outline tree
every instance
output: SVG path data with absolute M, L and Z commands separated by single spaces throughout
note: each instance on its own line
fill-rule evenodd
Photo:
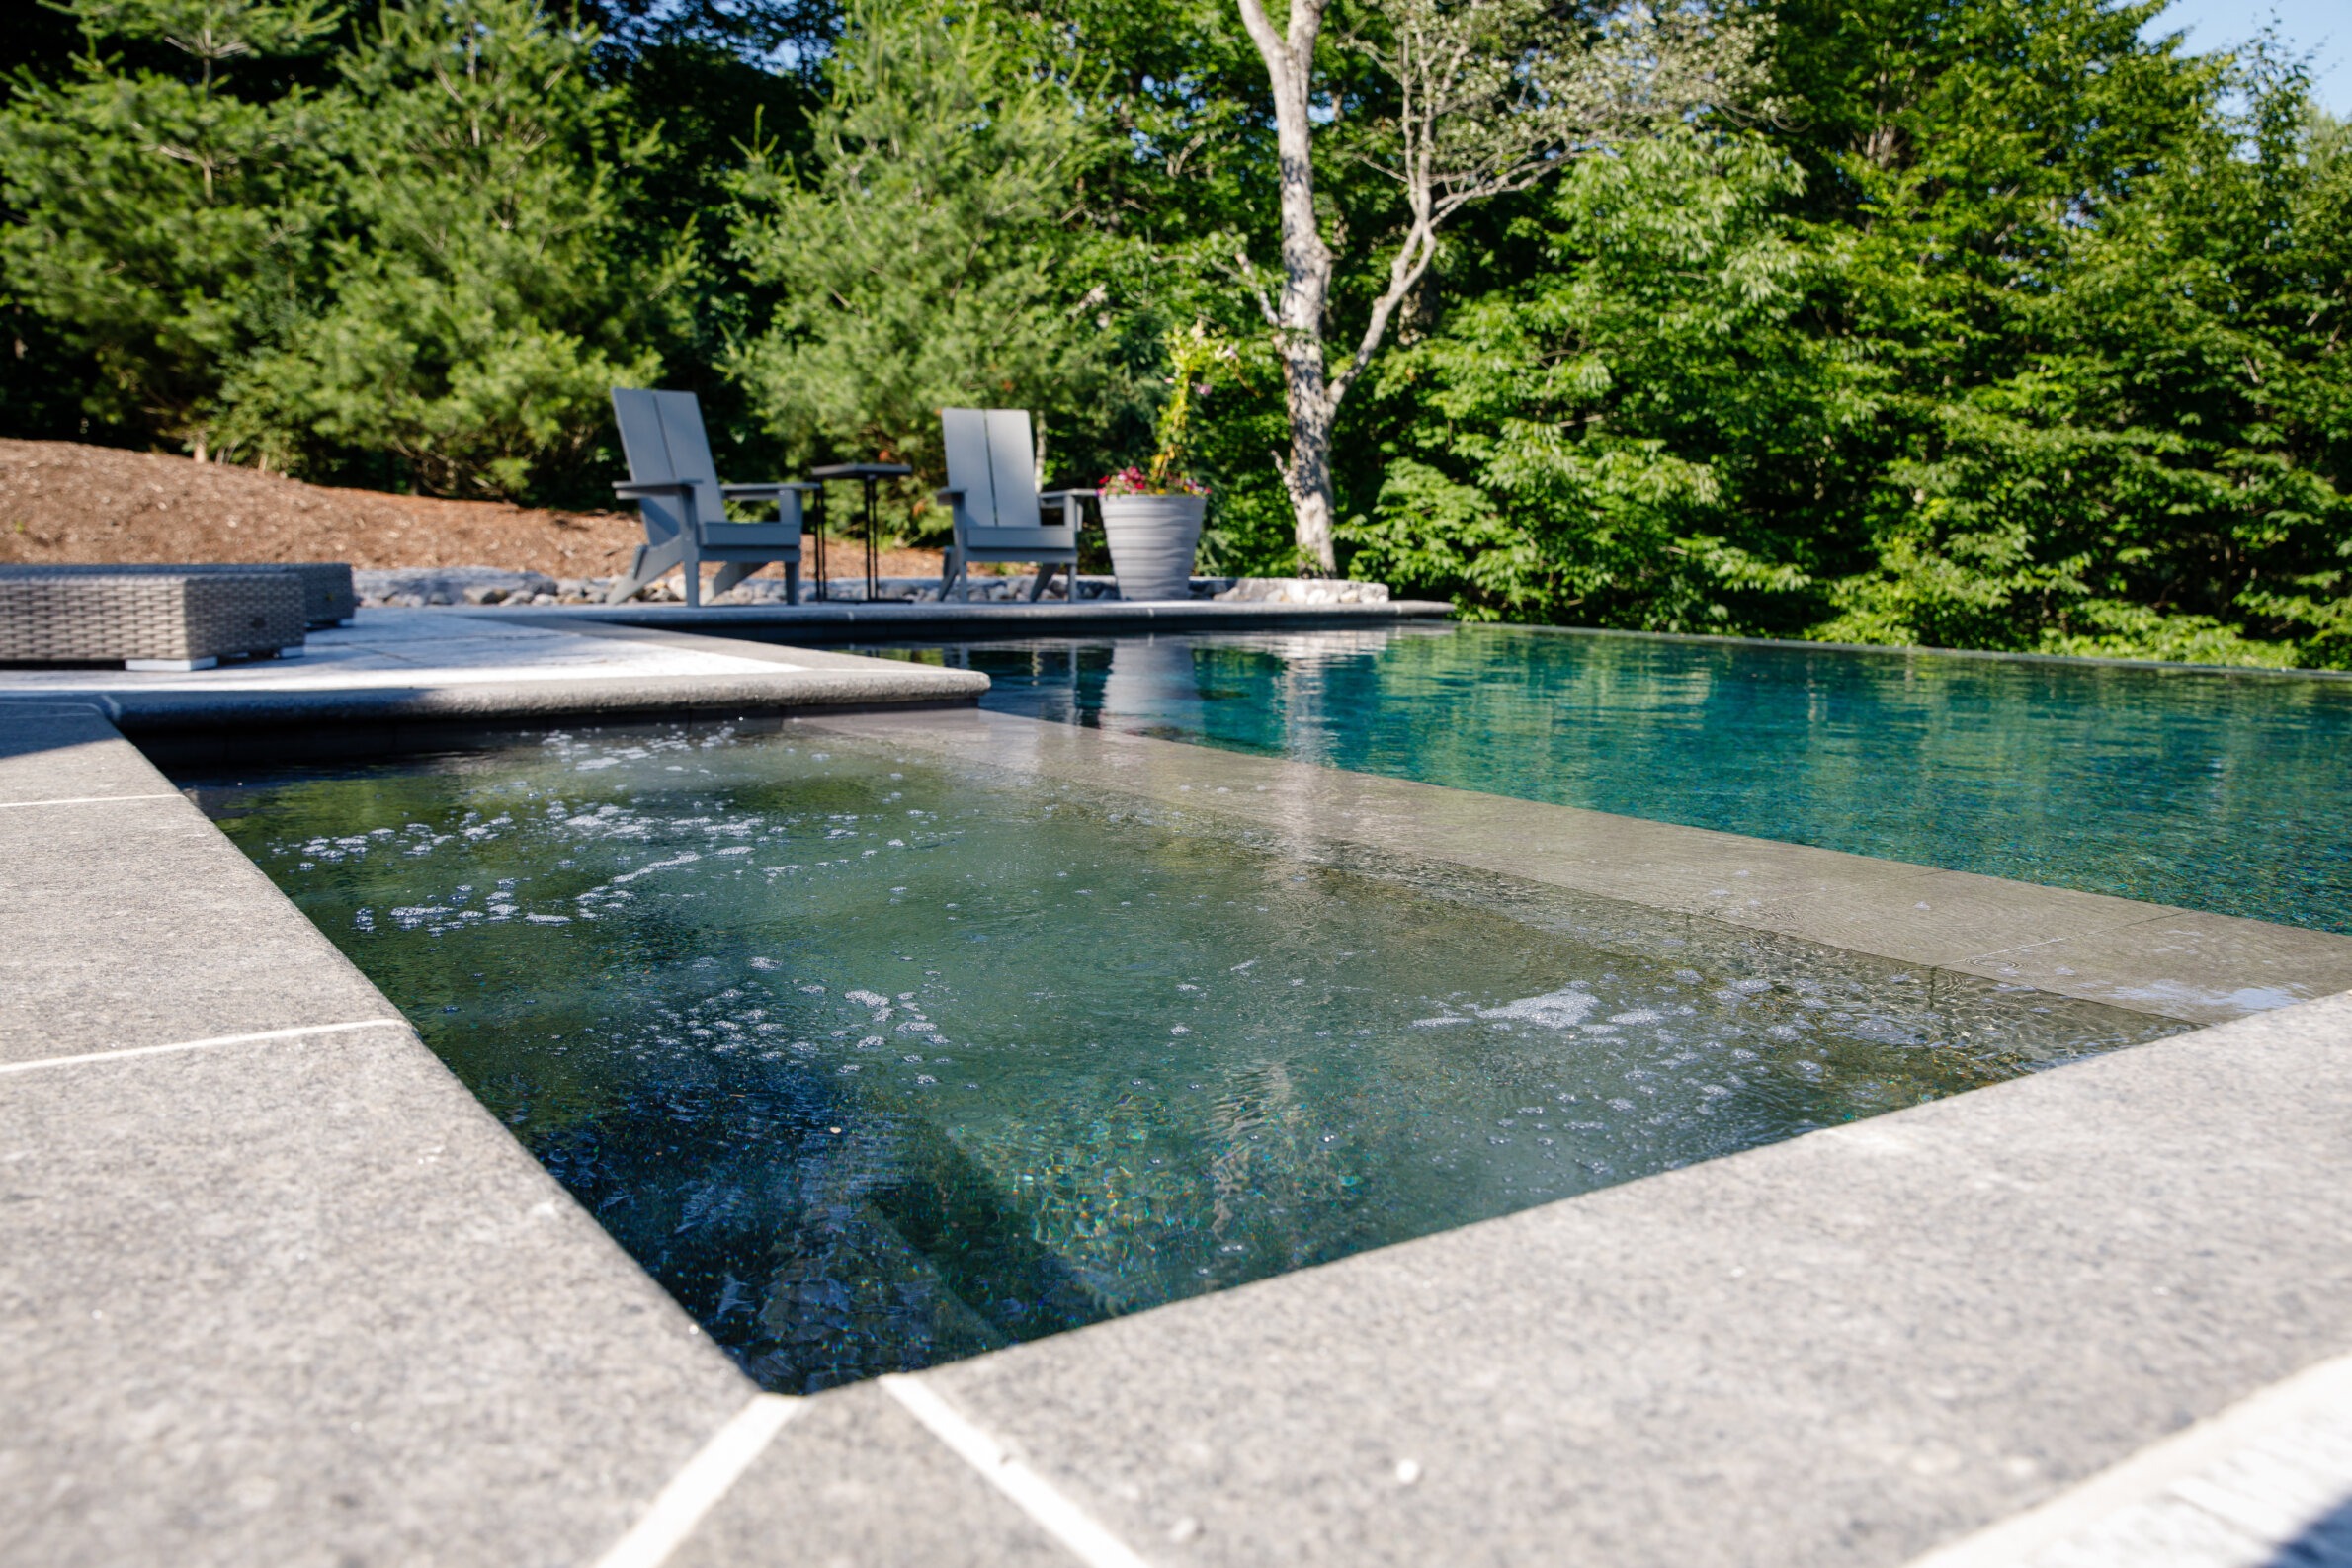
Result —
M 1101 297 L 1076 282 L 1090 238 L 1077 210 L 1079 181 L 1100 145 L 1067 80 L 1073 66 L 1017 19 L 979 7 L 949 14 L 918 0 L 862 0 L 853 6 L 831 71 L 834 99 L 815 126 L 812 168 L 759 146 L 735 181 L 735 251 L 752 281 L 772 290 L 777 303 L 765 327 L 728 365 L 772 428 L 802 452 L 894 455 L 936 473 L 939 408 L 970 403 L 1032 407 L 1051 426 L 1080 419 L 1101 377 Z
M 186 446 L 202 460 L 218 453 L 224 384 L 239 366 L 274 343 L 313 282 L 317 237 L 331 206 L 332 176 L 323 142 L 334 102 L 299 87 L 280 92 L 265 77 L 255 98 L 240 95 L 238 76 L 313 50 L 335 20 L 321 0 L 74 0 L 84 47 L 63 82 L 22 78 L 0 118 L 0 194 L 18 218 L 0 229 L 0 258 L 12 297 L 100 372 L 81 392 L 84 411 L 103 422 L 134 425 Z M 159 64 L 130 69 L 105 43 L 139 45 Z
M 657 378 L 663 341 L 679 334 L 694 255 L 682 235 L 649 245 L 627 224 L 627 188 L 658 149 L 657 134 L 622 120 L 622 93 L 590 75 L 594 34 L 555 25 L 530 0 L 420 0 L 383 9 L 375 33 L 343 65 L 347 106 L 335 139 L 347 177 L 324 295 L 272 353 L 255 358 L 226 389 L 237 428 L 263 449 L 376 451 L 395 456 L 419 486 L 438 493 L 519 495 L 593 460 L 609 429 L 608 388 Z
M 1440 327 L 1386 359 L 1368 385 L 1368 418 L 1386 434 L 1384 478 L 1368 514 L 1341 525 L 1358 568 L 1455 598 L 1467 617 L 1627 625 L 1659 631 L 1798 630 L 1819 612 L 1810 571 L 1841 566 L 1833 517 L 1792 516 L 1775 505 L 1794 484 L 1816 490 L 1872 408 L 1868 370 L 1808 330 L 1807 313 L 1836 279 L 1835 256 L 1799 242 L 1779 208 L 1803 186 L 1794 164 L 1762 135 L 1715 137 L 1684 128 L 1576 163 L 1527 225 L 1545 238 L 1544 264 L 1523 281 L 1457 305 Z
M 1440 230 L 1468 206 L 1534 184 L 1584 150 L 1652 124 L 1742 97 L 1753 87 L 1755 39 L 1751 29 L 1691 5 L 1612 5 L 1566 10 L 1540 0 L 1378 0 L 1349 47 L 1373 66 L 1390 94 L 1360 156 L 1396 185 L 1405 209 L 1401 233 L 1387 242 L 1386 285 L 1373 301 L 1352 352 L 1334 368 L 1325 341 L 1337 245 L 1316 204 L 1315 124 L 1326 109 L 1333 124 L 1353 104 L 1318 90 L 1317 49 L 1328 0 L 1291 0 L 1287 29 L 1277 29 L 1260 0 L 1238 0 L 1242 19 L 1268 73 L 1276 124 L 1281 275 L 1277 289 L 1256 291 L 1282 365 L 1290 426 L 1290 454 L 1281 463 L 1302 563 L 1325 573 L 1336 570 L 1331 452 L 1336 415 L 1436 256 Z
M 1697 126 L 1582 160 L 1513 231 L 1541 238 L 1541 254 L 1450 309 L 1383 367 L 1362 423 L 1381 467 L 1369 516 L 1344 526 L 1358 561 L 1402 583 L 1459 595 L 1470 613 L 1603 624 L 2253 664 L 2352 663 L 2352 172 L 2333 123 L 2310 114 L 2291 63 L 2188 57 L 2141 33 L 2147 9 L 2083 0 L 1922 0 L 1783 17 L 1784 122 L 1732 137 Z

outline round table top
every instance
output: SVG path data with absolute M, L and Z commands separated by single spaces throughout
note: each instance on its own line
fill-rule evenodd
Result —
M 857 462 L 816 467 L 809 470 L 811 477 L 818 480 L 879 478 L 910 475 L 914 470 L 908 465 L 893 463 L 870 462 Z

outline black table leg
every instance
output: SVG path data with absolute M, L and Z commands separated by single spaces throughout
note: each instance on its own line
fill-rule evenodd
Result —
M 867 591 L 866 598 L 868 603 L 876 602 L 879 593 L 877 526 L 878 522 L 877 494 L 878 480 L 869 476 L 865 483 L 865 556 Z
M 827 600 L 826 581 L 825 535 L 826 521 L 825 491 L 821 483 L 813 491 L 815 507 L 815 553 L 816 601 L 821 603 Z

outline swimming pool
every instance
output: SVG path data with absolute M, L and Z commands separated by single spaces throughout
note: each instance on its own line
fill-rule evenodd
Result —
M 865 648 L 859 651 L 965 665 L 990 674 L 989 707 L 1527 798 L 2329 931 L 2352 934 L 2352 680 L 1481 625 L 1267 634 L 1233 633 Z
M 1347 1255 L 2176 1032 L 2176 1023 L 1361 849 L 1276 850 L 1209 817 L 789 726 L 782 732 L 586 733 L 380 766 L 182 779 L 222 827 L 415 1022 L 426 1041 L 640 1263 L 765 1386 L 798 1392 L 923 1365 Z

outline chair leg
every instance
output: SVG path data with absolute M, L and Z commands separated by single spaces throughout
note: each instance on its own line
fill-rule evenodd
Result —
M 723 595 L 755 571 L 761 563 L 730 562 L 723 564 L 713 580 L 711 590 L 714 597 Z
M 1045 590 L 1058 569 L 1058 563 L 1038 563 L 1028 599 L 1033 602 L 1040 600 Z
M 788 605 L 797 606 L 800 603 L 800 568 L 798 562 L 788 562 L 785 566 Z
M 965 563 L 960 550 L 951 545 L 943 557 L 943 575 L 940 592 L 941 603 L 948 602 L 964 575 Z
M 632 598 L 680 561 L 682 550 L 677 541 L 673 540 L 659 546 L 637 545 L 632 555 L 630 567 L 608 593 L 607 603 L 618 604 Z

